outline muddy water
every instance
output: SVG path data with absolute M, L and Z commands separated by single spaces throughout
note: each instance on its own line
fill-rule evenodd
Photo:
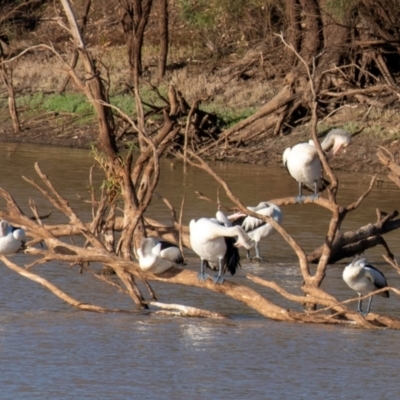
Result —
M 196 289 L 155 283 L 154 288 L 162 301 L 183 303 L 216 310 L 231 315 L 231 320 L 224 322 L 174 318 L 158 318 L 135 315 L 100 315 L 73 310 L 38 285 L 18 276 L 3 266 L 0 284 L 0 399 L 130 399 L 285 399 L 398 398 L 398 370 L 400 366 L 400 333 L 391 331 L 367 332 L 359 329 L 278 323 L 264 319 L 243 305 L 217 295 Z M 29 211 L 27 199 L 33 198 L 42 215 L 52 209 L 49 203 L 21 179 L 21 175 L 38 180 L 32 164 L 38 161 L 41 168 L 84 220 L 90 219 L 90 209 L 76 194 L 87 196 L 88 174 L 92 161 L 87 151 L 19 145 L 4 145 L 0 150 L 1 186 L 10 192 L 24 210 Z M 162 179 L 157 190 L 179 210 L 183 198 L 184 221 L 215 213 L 215 206 L 197 199 L 194 190 L 217 200 L 218 185 L 202 171 L 190 167 L 184 175 L 181 164 L 162 161 Z M 227 181 L 234 192 L 245 204 L 256 205 L 260 201 L 297 193 L 297 186 L 280 167 L 214 164 L 214 168 Z M 76 269 L 63 265 L 54 264 L 33 268 L 69 293 L 82 300 L 110 308 L 131 308 L 131 302 L 112 288 L 94 280 L 89 274 L 79 275 Z M 244 283 L 244 272 L 250 271 L 268 279 L 273 279 L 296 294 L 301 280 L 294 254 L 281 238 L 276 234 L 261 244 L 261 252 L 268 259 L 264 265 L 243 261 L 243 269 L 232 280 Z M 309 251 L 322 243 L 327 225 L 327 212 L 312 206 L 297 205 L 284 208 L 284 227 Z M 375 208 L 390 212 L 398 207 L 399 190 L 386 181 L 381 188 L 375 188 L 361 209 L 351 214 L 342 229 L 355 229 L 375 220 Z M 370 177 L 362 174 L 340 174 L 341 189 L 338 200 L 344 205 L 354 201 L 367 188 Z M 341 280 L 341 273 L 348 259 L 329 268 L 324 287 L 341 300 L 354 295 Z M 399 300 L 394 295 L 389 299 L 375 298 L 372 305 L 376 311 L 400 317 Z M 381 261 L 382 249 L 373 249 L 365 255 L 384 272 L 390 284 L 399 287 L 399 277 Z M 153 218 L 168 221 L 170 213 L 160 200 L 154 199 L 148 212 Z M 387 234 L 387 240 L 396 256 L 398 252 L 399 232 Z M 198 269 L 198 259 L 188 250 L 188 268 Z M 264 294 L 285 307 L 285 302 L 267 289 L 259 289 Z M 16 255 L 13 260 L 21 266 L 27 262 L 26 255 Z M 66 220 L 63 216 L 53 212 L 50 221 Z M 221 202 L 230 204 L 221 192 Z M 101 174 L 95 173 L 97 183 Z

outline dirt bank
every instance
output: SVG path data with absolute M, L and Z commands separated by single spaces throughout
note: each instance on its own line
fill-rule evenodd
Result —
M 394 138 L 383 138 L 376 135 L 361 133 L 353 138 L 352 143 L 345 153 L 338 156 L 332 163 L 333 168 L 340 170 L 373 173 L 387 173 L 386 168 L 382 166 L 376 155 L 379 146 L 384 146 L 391 151 L 396 160 L 400 160 L 400 141 Z M 0 129 L 0 141 L 12 143 L 25 143 L 51 145 L 78 148 L 88 148 L 97 141 L 97 133 L 94 127 L 89 126 L 71 129 L 56 128 L 46 124 L 32 128 L 25 128 L 20 134 L 15 134 L 9 129 Z M 247 147 L 236 157 L 231 157 L 228 152 L 222 151 L 214 158 L 222 161 L 272 165 L 281 164 L 282 153 L 285 148 L 299 142 L 309 140 L 308 134 L 294 133 L 289 136 L 270 138 L 254 147 Z

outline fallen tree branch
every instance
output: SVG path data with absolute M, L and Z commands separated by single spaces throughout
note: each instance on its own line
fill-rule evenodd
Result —
M 153 301 L 146 303 L 149 305 L 163 309 L 170 310 L 174 310 L 173 315 L 188 317 L 206 318 L 213 319 L 227 319 L 228 317 L 216 312 L 212 312 L 194 307 L 187 306 L 179 304 L 162 303 L 160 302 Z M 162 311 L 161 314 L 162 316 Z

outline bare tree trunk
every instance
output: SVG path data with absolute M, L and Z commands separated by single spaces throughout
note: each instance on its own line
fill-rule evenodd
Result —
M 14 89 L 12 83 L 12 72 L 10 72 L 10 80 L 8 77 L 7 71 L 3 63 L 0 69 L 0 75 L 3 82 L 7 88 L 8 94 L 8 100 L 9 112 L 12 120 L 14 133 L 18 133 L 21 131 L 20 124 L 15 98 L 15 94 Z
M 86 0 L 84 11 L 82 16 L 80 30 L 82 34 L 83 34 L 85 30 L 89 12 L 92 0 Z M 77 49 L 74 49 L 74 50 L 72 58 L 70 65 L 73 70 L 76 66 L 79 58 L 79 53 Z M 66 76 L 58 92 L 60 93 L 60 94 L 64 92 L 68 83 L 71 77 L 67 76 Z
M 294 49 L 299 50 L 299 47 L 301 38 L 299 20 L 299 11 L 300 7 L 297 0 L 287 0 L 286 13 L 288 21 L 288 25 L 286 33 L 287 37 L 287 42 L 292 45 Z M 285 50 L 285 54 L 287 58 L 289 64 L 292 65 L 296 60 L 294 52 L 287 48 Z
M 119 3 L 123 11 L 121 19 L 121 22 L 128 46 L 128 56 L 133 82 L 136 86 L 138 84 L 142 71 L 142 49 L 144 37 L 144 33 L 148 20 L 152 4 L 152 0 L 119 0 Z
M 312 58 L 316 56 L 321 46 L 320 33 L 320 18 L 318 5 L 316 0 L 300 0 L 300 5 L 301 3 L 303 17 L 301 25 L 303 29 L 302 41 L 300 54 L 307 63 L 311 63 Z
M 160 48 L 158 64 L 158 79 L 162 79 L 165 74 L 167 61 L 169 40 L 168 23 L 169 19 L 168 10 L 168 0 L 159 0 L 159 14 L 158 18 L 159 22 L 160 44 Z
M 107 155 L 109 160 L 115 161 L 118 151 L 116 144 L 114 129 L 114 119 L 110 108 L 104 105 L 108 100 L 101 80 L 97 72 L 92 59 L 87 51 L 78 27 L 72 9 L 68 0 L 60 0 L 66 13 L 76 45 L 82 55 L 86 74 L 87 75 L 86 86 L 84 89 L 87 96 L 92 102 L 93 106 L 96 110 L 98 118 L 99 130 L 100 147 Z
M 129 208 L 131 212 L 137 210 L 138 206 L 134 202 L 130 187 L 127 183 L 130 174 L 124 173 L 118 157 L 119 152 L 116 143 L 115 139 L 113 115 L 110 108 L 104 105 L 107 101 L 102 82 L 99 76 L 96 72 L 92 59 L 86 49 L 85 45 L 78 28 L 74 14 L 68 0 L 61 0 L 71 28 L 71 32 L 75 40 L 77 47 L 82 54 L 86 73 L 91 79 L 87 79 L 87 86 L 85 92 L 89 99 L 91 99 L 98 116 L 100 146 L 107 156 L 108 164 L 108 168 L 106 168 L 107 178 L 114 179 L 118 177 L 124 179 L 124 183 L 121 188 L 125 204 L 125 209 Z M 138 306 L 148 307 L 144 303 L 144 299 L 133 278 L 129 274 L 124 271 L 116 270 L 120 278 L 125 284 L 132 298 Z M 124 256 L 129 259 L 130 253 L 124 251 Z M 140 212 L 138 218 L 141 218 Z M 131 239 L 128 236 L 127 240 Z

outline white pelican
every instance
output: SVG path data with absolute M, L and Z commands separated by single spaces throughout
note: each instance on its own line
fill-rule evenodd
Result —
M 276 231 L 270 224 L 265 222 L 260 219 L 239 212 L 228 217 L 232 221 L 234 225 L 241 225 L 250 238 L 254 241 L 254 244 L 256 255 L 252 258 L 260 261 L 264 261 L 260 254 L 259 247 L 259 243 L 261 239 L 267 237 Z M 249 206 L 248 209 L 261 215 L 270 217 L 280 224 L 282 221 L 282 213 L 280 208 L 275 204 L 268 202 L 261 202 L 255 207 Z M 249 248 L 247 249 L 247 258 L 251 260 Z
M 191 246 L 193 250 L 201 259 L 201 267 L 198 276 L 199 281 L 204 281 L 211 276 L 204 272 L 205 268 L 218 269 L 218 275 L 213 278 L 214 283 L 222 284 L 224 280 L 223 275 L 227 269 L 233 276 L 239 266 L 240 268 L 240 257 L 237 247 L 243 246 L 247 249 L 252 247 L 253 243 L 249 237 L 240 226 L 231 226 L 230 222 L 222 212 L 218 210 L 216 218 L 201 218 L 197 220 L 191 220 L 189 225 Z M 237 237 L 237 241 L 233 242 L 235 237 Z
M 5 220 L 0 220 L 0 255 L 7 255 L 15 253 L 19 251 L 25 245 L 26 239 L 25 232 L 23 228 L 17 228 L 12 226 L 9 222 Z
M 183 256 L 178 246 L 169 242 L 150 237 L 142 239 L 140 248 L 137 251 L 139 266 L 143 271 L 155 274 L 159 274 L 164 272 L 175 265 L 183 263 Z
M 349 287 L 358 293 L 359 297 L 388 286 L 385 276 L 377 269 L 371 265 L 363 258 L 356 258 L 353 262 L 346 267 L 343 272 L 343 279 Z M 359 298 L 358 307 L 358 312 L 366 316 L 370 311 L 373 296 L 370 296 L 367 311 L 363 314 L 362 307 L 362 300 Z M 385 291 L 379 294 L 384 297 L 389 298 L 389 291 Z
M 318 199 L 318 191 L 322 189 L 322 166 L 316 149 L 312 140 L 307 143 L 300 143 L 290 148 L 286 148 L 283 154 L 283 162 L 289 173 L 299 184 L 299 194 L 296 198 L 296 202 L 301 202 L 305 199 L 302 193 L 302 184 L 314 190 L 314 194 L 310 198 Z M 348 146 L 351 140 L 350 133 L 342 129 L 332 129 L 327 135 L 320 145 L 325 152 L 331 149 L 327 154 L 328 159 L 334 156 L 343 148 Z

